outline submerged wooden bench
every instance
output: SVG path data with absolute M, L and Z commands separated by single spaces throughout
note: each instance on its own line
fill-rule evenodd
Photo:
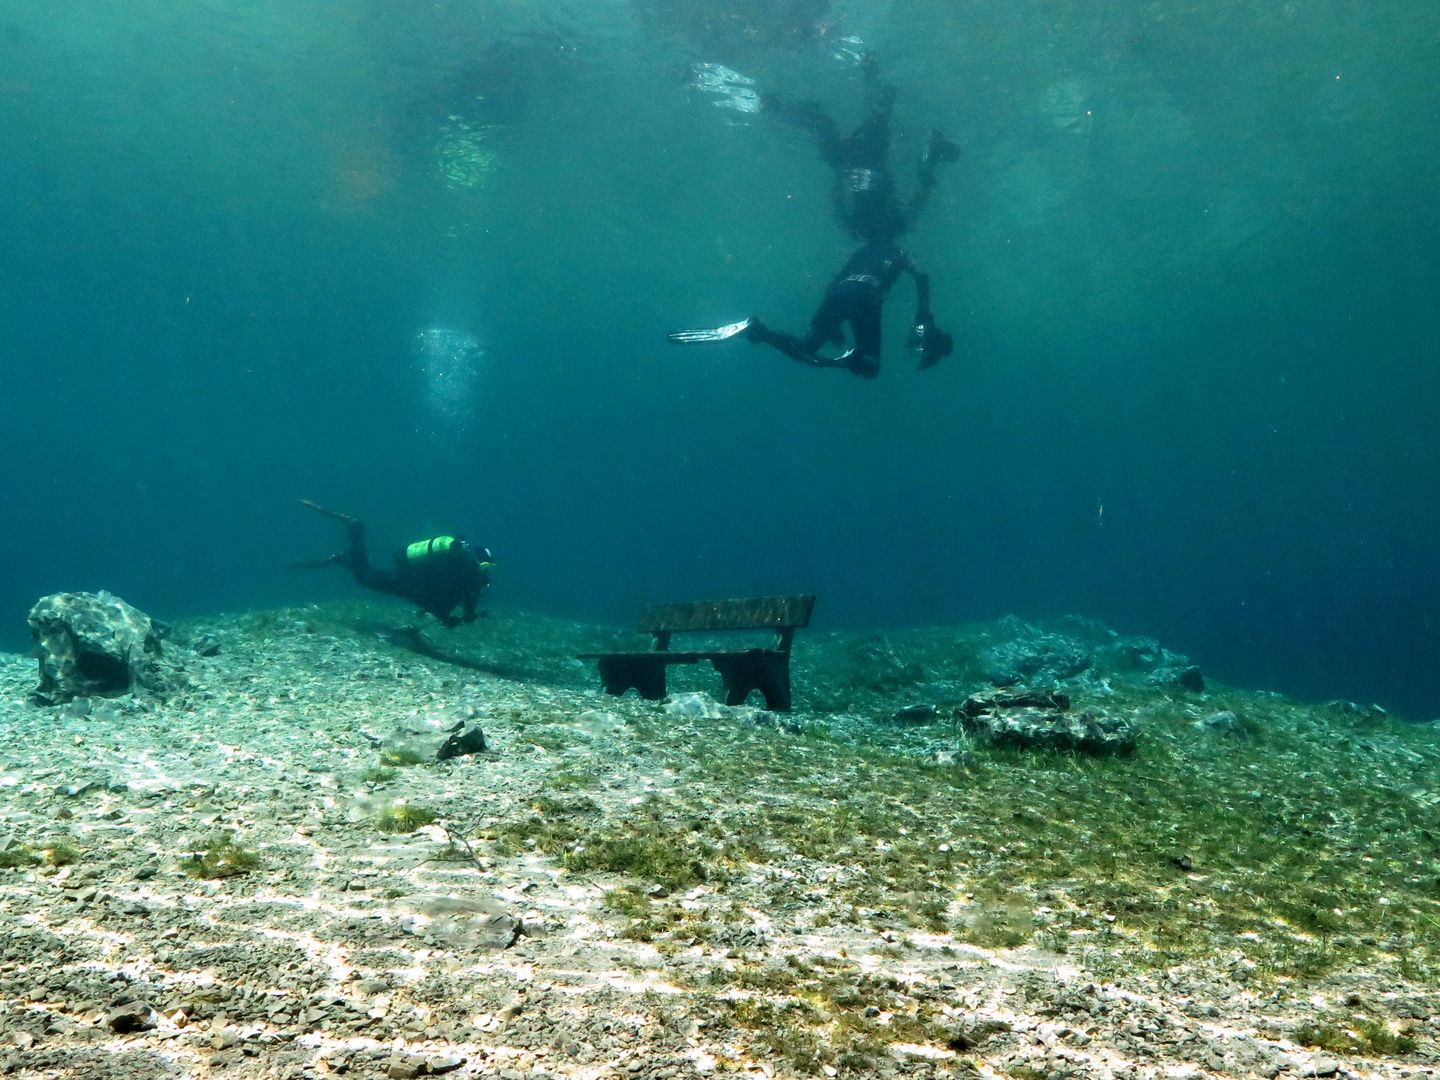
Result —
M 791 708 L 789 659 L 794 630 L 807 625 L 816 599 L 810 594 L 647 606 L 638 620 L 637 632 L 654 634 L 654 648 L 641 652 L 579 654 L 581 659 L 596 659 L 606 692 L 619 697 L 632 687 L 646 700 L 660 700 L 666 696 L 666 667 L 671 664 L 692 664 L 708 659 L 722 678 L 728 706 L 742 704 L 751 690 L 760 690 L 770 710 L 788 712 Z M 670 650 L 671 635 L 676 632 L 737 631 L 772 630 L 777 634 L 773 647 L 682 652 Z

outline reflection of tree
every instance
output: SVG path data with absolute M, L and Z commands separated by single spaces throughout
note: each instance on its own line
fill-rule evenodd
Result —
M 489 126 L 472 123 L 457 115 L 450 115 L 441 127 L 436 148 L 438 169 L 447 187 L 453 189 L 469 189 L 481 186 L 496 166 L 496 157 L 487 144 L 490 130 Z

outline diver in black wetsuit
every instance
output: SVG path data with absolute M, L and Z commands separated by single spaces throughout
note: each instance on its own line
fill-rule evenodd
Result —
M 345 514 L 327 509 L 307 500 L 300 500 L 303 504 L 344 524 L 349 537 L 349 550 L 314 562 L 294 564 L 304 568 L 316 568 L 334 564 L 349 567 L 358 583 L 368 588 L 406 599 L 432 615 L 448 628 L 471 622 L 485 613 L 476 611 L 479 600 L 489 583 L 488 571 L 494 566 L 487 548 L 477 553 L 460 537 L 438 537 L 412 544 L 395 554 L 395 565 L 389 569 L 378 569 L 370 565 L 365 547 L 363 523 Z M 457 606 L 461 608 L 464 616 L 457 617 L 452 613 Z
M 833 199 L 837 218 L 863 245 L 850 256 L 830 284 L 804 338 L 772 329 L 756 317 L 715 329 L 677 331 L 668 339 L 680 343 L 723 340 L 743 333 L 749 341 L 770 345 L 797 361 L 821 367 L 843 367 L 868 379 L 877 376 L 880 367 L 881 317 L 885 297 L 901 273 L 910 273 L 916 284 L 917 308 L 908 346 L 920 355 L 919 369 L 932 366 L 953 350 L 953 338 L 936 326 L 929 305 L 929 279 L 895 242 L 912 227 L 936 185 L 938 165 L 957 160 L 959 149 L 938 131 L 933 131 L 918 170 L 917 188 L 908 203 L 900 203 L 888 164 L 890 117 L 896 88 L 879 83 L 872 60 L 865 69 L 873 100 L 872 112 L 850 137 L 842 136 L 834 120 L 814 103 L 789 103 L 773 96 L 761 97 L 763 109 L 816 136 L 822 159 L 835 172 Z M 843 324 L 849 322 L 853 347 L 836 357 L 821 356 L 819 350 L 826 345 L 844 345 Z

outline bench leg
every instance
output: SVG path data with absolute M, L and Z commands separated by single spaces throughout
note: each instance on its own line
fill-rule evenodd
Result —
M 792 703 L 787 654 L 757 650 L 749 655 L 711 658 L 712 664 L 722 677 L 727 706 L 742 705 L 751 690 L 760 690 L 769 710 L 780 712 L 790 712 Z
M 598 660 L 599 673 L 606 692 L 614 696 L 623 696 L 628 689 L 635 688 L 643 699 L 650 700 L 662 700 L 666 695 L 666 666 L 663 660 L 656 661 L 648 657 L 603 657 Z

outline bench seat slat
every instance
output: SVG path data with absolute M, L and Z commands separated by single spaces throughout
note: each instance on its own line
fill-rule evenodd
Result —
M 669 663 L 694 663 L 715 657 L 763 655 L 785 656 L 785 653 L 774 650 L 755 648 L 751 649 L 741 648 L 739 649 L 719 649 L 687 652 L 666 650 L 653 650 L 603 653 L 587 653 L 577 654 L 578 659 L 627 658 L 641 658 L 652 659 Z
M 642 612 L 636 629 L 643 633 L 797 628 L 808 625 L 815 599 L 810 593 L 796 595 L 724 600 L 647 606 Z

